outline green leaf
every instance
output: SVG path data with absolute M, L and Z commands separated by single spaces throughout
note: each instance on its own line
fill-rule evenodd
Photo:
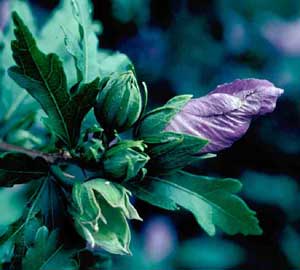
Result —
M 78 25 L 76 21 L 72 19 L 73 15 L 71 1 L 69 0 L 61 0 L 55 9 L 47 16 L 47 20 L 38 34 L 36 35 L 39 46 L 47 53 L 55 53 L 63 60 L 64 69 L 68 79 L 68 86 L 70 87 L 78 81 L 76 71 L 74 68 L 74 59 L 66 49 L 64 40 L 65 36 L 64 29 L 68 29 L 68 31 L 72 33 L 77 33 Z M 53 37 L 49 43 L 49 36 Z M 71 18 L 67 20 L 66 18 Z
M 38 230 L 42 225 L 42 221 L 38 219 L 35 217 L 34 217 L 30 219 L 24 224 L 23 238 L 25 246 L 30 246 L 34 245 L 35 240 L 35 236 Z
M 74 58 L 78 76 L 78 80 L 88 81 L 96 78 L 99 74 L 99 67 L 97 59 L 98 47 L 98 42 L 97 33 L 99 33 L 101 28 L 100 24 L 92 22 L 92 3 L 88 0 L 83 1 L 71 0 L 72 8 L 72 12 L 75 19 L 78 24 L 78 33 L 73 33 L 70 29 L 65 29 L 65 43 L 66 47 L 69 52 Z
M 89 83 L 83 84 L 81 84 L 78 91 L 74 93 L 71 97 L 69 108 L 70 110 L 69 114 L 70 120 L 70 126 L 72 126 L 72 136 L 77 139 L 75 140 L 77 141 L 79 137 L 81 124 L 85 116 L 90 110 L 93 106 L 96 100 L 97 95 L 99 91 L 99 88 L 98 88 L 100 80 L 101 79 L 97 78 L 95 80 Z
M 98 53 L 98 58 L 99 66 L 100 70 L 99 70 L 102 77 L 108 76 L 115 72 L 122 73 L 126 72 L 130 70 L 134 70 L 134 67 L 128 56 L 124 54 L 119 52 L 115 52 L 108 50 L 101 49 Z
M 18 122 L 20 118 L 25 116 L 36 112 L 38 107 L 37 103 L 34 100 L 25 90 L 21 88 L 9 77 L 7 73 L 7 69 L 13 64 L 13 60 L 11 56 L 11 48 L 10 43 L 13 38 L 13 23 L 10 21 L 1 41 L 0 42 L 1 44 L 2 40 L 4 45 L 0 44 L 0 124 L 5 124 L 5 130 L 1 132 L 4 137 L 7 133 L 8 126 L 11 126 Z M 27 24 L 35 31 L 34 22 L 32 14 L 29 5 L 23 1 L 10 1 L 11 10 L 15 10 L 19 12 L 26 20 Z
M 18 66 L 13 67 L 9 69 L 9 74 L 20 86 L 24 88 L 40 103 L 44 110 L 48 115 L 47 125 L 51 126 L 59 138 L 69 145 L 71 144 L 71 138 L 69 132 L 67 123 L 62 108 L 67 108 L 70 97 L 67 91 L 67 83 L 65 74 L 62 65 L 57 56 L 53 54 L 45 55 L 39 50 L 33 37 L 26 26 L 17 14 L 18 13 L 13 13 L 13 19 L 16 27 L 15 32 L 17 40 L 12 42 L 13 56 Z
M 34 245 L 28 249 L 25 256 L 22 261 L 22 270 L 52 270 L 56 269 L 67 270 L 74 270 L 79 269 L 78 265 L 75 260 L 72 259 L 73 253 L 72 251 L 63 250 L 63 245 L 59 245 L 58 240 L 58 236 L 56 231 L 49 233 L 48 228 L 44 226 L 40 227 L 36 233 Z
M 39 33 L 37 33 L 38 43 L 45 52 L 54 52 L 59 55 L 63 61 L 68 80 L 70 87 L 78 81 L 74 67 L 74 59 L 77 71 L 80 71 L 77 75 L 81 75 L 80 69 L 85 70 L 85 62 L 87 62 L 87 72 L 88 76 L 87 81 L 95 79 L 98 76 L 102 77 L 107 76 L 114 72 L 123 72 L 132 69 L 132 64 L 126 55 L 121 53 L 98 48 L 98 39 L 97 35 L 100 35 L 102 31 L 102 25 L 98 22 L 92 22 L 92 6 L 90 0 L 86 0 L 76 1 L 80 10 L 79 14 L 74 13 L 74 6 L 70 0 L 61 0 L 59 5 L 53 11 Z M 82 39 L 81 35 L 82 25 L 84 31 L 82 34 L 89 40 L 86 52 L 83 47 L 85 39 Z M 49 36 L 54 37 L 49 43 Z M 71 19 L 66 20 L 67 17 Z M 26 21 L 27 24 L 27 16 Z
M 102 248 L 108 252 L 121 255 L 130 253 L 129 246 L 131 235 L 127 219 L 141 219 L 134 207 L 130 203 L 129 198 L 130 192 L 120 185 L 112 183 L 103 179 L 96 179 L 85 182 L 84 184 L 76 184 L 73 189 L 73 204 L 70 208 L 70 212 L 73 217 L 76 230 L 92 247 L 97 246 Z
M 4 264 L 5 263 L 9 263 L 11 260 L 14 254 L 14 242 L 11 240 L 8 241 L 4 243 L 5 244 L 0 245 L 0 265 Z
M 133 192 L 133 193 L 136 197 L 149 203 L 160 208 L 167 210 L 177 210 L 181 209 L 179 207 L 174 200 L 170 197 L 165 196 L 161 196 L 161 194 L 156 192 L 156 186 L 151 183 L 151 181 L 149 184 L 149 178 L 147 178 L 143 181 L 137 182 L 138 183 L 128 182 L 126 183 L 126 187 Z
M 19 153 L 5 153 L 0 156 L 0 186 L 5 187 L 9 187 L 18 184 L 25 183 L 34 179 L 38 179 L 47 175 L 48 171 L 48 167 L 46 162 L 42 158 L 36 157 L 38 158 L 33 158 L 25 154 Z
M 118 52 L 113 52 L 106 50 L 98 50 L 98 39 L 97 35 L 102 32 L 102 25 L 98 22 L 93 22 L 92 20 L 93 10 L 91 0 L 71 0 L 72 12 L 74 18 L 78 25 L 78 31 L 76 32 L 68 27 L 64 27 L 65 40 L 65 44 L 68 51 L 74 58 L 78 79 L 85 81 L 93 79 L 100 74 L 103 77 L 110 75 L 114 72 L 122 72 L 130 70 L 133 68 L 132 63 L 126 55 Z
M 47 20 L 40 30 L 38 37 L 40 46 L 48 53 L 53 52 L 57 53 L 65 61 L 71 60 L 73 66 L 73 60 L 71 55 L 66 51 L 64 39 L 65 35 L 63 29 L 67 29 L 72 32 L 77 31 L 78 27 L 78 23 L 72 19 L 73 14 L 71 0 L 61 0 L 54 10 L 53 9 L 47 18 Z M 49 36 L 54 37 L 52 41 L 53 42 L 49 42 Z M 68 18 L 68 20 L 65 19 Z
M 13 19 L 16 27 L 15 32 L 17 40 L 12 42 L 13 56 L 18 66 L 13 67 L 9 69 L 9 74 L 19 85 L 27 90 L 41 105 L 48 117 L 44 122 L 56 136 L 68 146 L 71 147 L 75 145 L 78 139 L 79 131 L 82 120 L 85 115 L 92 106 L 93 102 L 96 97 L 99 80 L 97 79 L 86 85 L 81 86 L 78 92 L 72 95 L 68 92 L 66 76 L 63 69 L 62 64 L 57 55 L 53 54 L 46 55 L 39 50 L 31 33 L 17 14 L 13 12 Z
M 28 195 L 28 190 L 24 186 L 20 186 L 17 188 L 0 188 L 0 203 L 1 207 L 0 214 L 0 225 L 1 227 L 8 226 L 14 223 L 20 219 L 22 217 L 24 209 L 25 208 Z
M 157 205 L 148 194 L 150 192 L 157 197 L 166 198 L 165 200 L 172 201 L 174 205 L 177 205 L 193 213 L 200 226 L 210 235 L 214 235 L 216 231 L 216 226 L 229 234 L 241 233 L 245 235 L 251 234 L 255 235 L 263 233 L 260 228 L 254 211 L 250 210 L 246 204 L 235 194 L 240 191 L 242 186 L 240 182 L 234 179 L 220 179 L 194 175 L 184 172 L 179 172 L 164 179 L 153 177 L 148 177 L 145 181 L 143 189 L 138 189 L 138 185 L 132 190 L 136 196 L 152 204 Z

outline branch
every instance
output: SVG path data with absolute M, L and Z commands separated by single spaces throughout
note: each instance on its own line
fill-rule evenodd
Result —
M 45 153 L 40 151 L 28 149 L 10 144 L 4 142 L 0 140 L 0 152 L 16 152 L 25 154 L 33 158 L 37 158 L 38 157 L 42 158 L 48 163 L 52 164 L 56 163 L 60 161 L 72 161 L 73 159 L 70 154 L 66 151 L 58 153 Z

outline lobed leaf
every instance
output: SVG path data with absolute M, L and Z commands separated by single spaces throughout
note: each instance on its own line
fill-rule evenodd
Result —
M 220 179 L 193 175 L 182 171 L 164 178 L 148 177 L 141 190 L 137 185 L 132 190 L 139 198 L 157 206 L 164 208 L 171 205 L 170 210 L 176 210 L 175 206 L 181 207 L 193 213 L 200 226 L 210 235 L 216 234 L 216 227 L 220 228 L 225 232 L 229 234 L 234 234 L 241 233 L 245 235 L 251 234 L 255 235 L 263 233 L 260 228 L 254 211 L 250 210 L 246 204 L 235 194 L 240 191 L 242 186 L 240 182 L 234 179 Z M 165 198 L 161 206 L 156 200 L 152 201 L 157 197 Z M 163 204 L 166 200 L 169 204 Z M 147 193 L 156 194 L 151 196 Z
M 4 137 L 10 131 L 9 129 L 20 121 L 20 119 L 36 113 L 38 106 L 34 99 L 23 89 L 16 84 L 7 74 L 7 69 L 13 64 L 13 60 L 11 56 L 11 48 L 10 43 L 13 38 L 13 23 L 9 20 L 5 34 L 0 31 L 1 35 L 0 40 L 0 114 L 1 132 L 0 136 Z M 11 9 L 20 12 L 25 19 L 28 26 L 36 32 L 36 28 L 35 28 L 32 14 L 29 5 L 23 1 L 10 1 L 9 5 Z
M 53 54 L 46 55 L 39 50 L 32 35 L 17 13 L 13 13 L 13 18 L 16 28 L 15 30 L 16 40 L 12 42 L 13 57 L 18 65 L 9 69 L 9 74 L 19 85 L 27 90 L 40 104 L 48 116 L 45 123 L 56 136 L 68 146 L 71 147 L 75 145 L 78 139 L 80 127 L 83 118 L 92 106 L 98 92 L 98 86 L 99 80 L 97 79 L 90 83 L 80 87 L 78 92 L 71 96 L 67 89 L 67 81 L 62 64 L 57 55 Z
M 63 245 L 59 245 L 58 236 L 56 231 L 49 232 L 46 226 L 42 226 L 37 230 L 33 246 L 28 249 L 25 256 L 22 260 L 22 270 L 51 270 L 55 269 L 68 270 L 75 270 L 79 269 L 79 267 L 75 260 L 71 258 L 74 256 L 73 251 L 67 251 L 63 249 Z

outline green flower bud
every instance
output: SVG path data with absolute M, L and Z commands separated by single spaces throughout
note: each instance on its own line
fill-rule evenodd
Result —
M 142 107 L 142 99 L 139 87 L 135 76 L 132 71 L 129 71 L 124 73 L 112 75 L 104 84 L 103 82 L 103 87 L 98 96 L 96 104 L 94 110 L 96 118 L 103 128 L 111 132 L 115 130 L 121 132 L 126 130 L 130 128 L 138 119 L 141 113 Z
M 107 178 L 114 179 L 121 181 L 126 181 L 136 176 L 139 172 L 143 172 L 144 165 L 149 161 L 149 156 L 146 154 L 144 152 L 145 145 L 140 141 L 120 141 L 105 152 L 103 159 L 103 164 L 104 172 Z

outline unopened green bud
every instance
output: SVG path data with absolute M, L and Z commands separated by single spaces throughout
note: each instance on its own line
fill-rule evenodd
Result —
M 130 128 L 138 119 L 141 113 L 142 107 L 142 99 L 139 87 L 135 76 L 132 70 L 124 73 L 112 75 L 103 86 L 102 90 L 100 90 L 94 110 L 95 111 L 95 115 L 98 121 L 103 128 L 111 132 L 115 130 L 121 132 L 126 130 Z
M 145 165 L 149 160 L 149 156 L 144 152 L 145 146 L 141 141 L 121 141 L 109 148 L 104 155 L 103 160 L 103 164 L 104 172 L 107 178 L 111 179 L 115 179 L 119 181 L 126 181 L 135 177 L 138 173 L 142 171 Z

